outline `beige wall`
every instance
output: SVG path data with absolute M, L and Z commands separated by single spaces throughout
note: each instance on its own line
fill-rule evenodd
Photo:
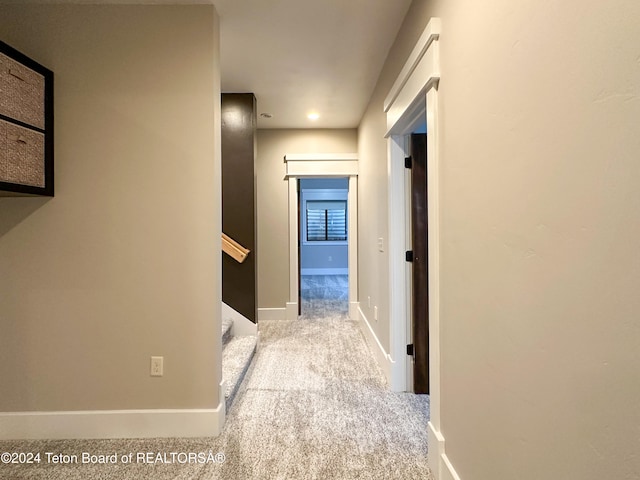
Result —
M 640 5 L 632 0 L 615 0 L 608 3 L 511 1 L 499 0 L 488 4 L 469 0 L 415 1 L 412 6 L 359 129 L 360 175 L 360 297 L 386 295 L 386 256 L 375 252 L 375 235 L 386 235 L 386 153 L 382 101 L 430 16 L 442 18 L 440 103 L 441 149 L 441 219 L 442 427 L 447 454 L 462 480 L 561 478 L 565 479 L 638 478 L 640 429 L 640 344 L 639 311 L 640 260 L 636 250 L 640 242 L 640 177 L 638 119 L 640 115 L 640 31 L 637 27 Z M 388 348 L 388 313 L 386 305 L 375 328 Z
M 384 137 L 386 130 L 386 117 L 383 111 L 383 103 L 396 78 L 425 27 L 429 17 L 417 10 L 423 8 L 422 3 L 413 3 L 400 30 L 401 34 L 397 38 L 389 53 L 385 65 L 358 130 L 358 148 L 360 158 L 358 199 L 359 211 L 359 290 L 360 307 L 386 352 L 390 352 L 389 309 L 389 260 L 387 247 L 388 241 L 388 194 L 387 141 Z M 383 238 L 384 252 L 379 251 L 378 238 Z M 378 321 L 374 317 L 374 307 L 378 307 Z M 369 308 L 367 297 L 372 298 Z
M 56 198 L 0 198 L 0 411 L 36 411 L 171 408 L 216 408 L 219 402 L 220 362 L 220 249 L 216 246 L 220 229 L 219 154 L 214 116 L 219 114 L 215 16 L 212 6 L 167 7 L 147 6 L 0 6 L 0 38 L 55 71 L 55 128 Z M 150 355 L 164 355 L 164 378 L 149 377 Z
M 288 300 L 289 284 L 288 188 L 288 183 L 284 180 L 285 172 L 284 155 L 295 153 L 353 153 L 357 151 L 357 131 L 353 129 L 338 130 L 316 129 L 272 129 L 258 131 L 257 168 L 258 268 L 258 308 L 284 308 Z

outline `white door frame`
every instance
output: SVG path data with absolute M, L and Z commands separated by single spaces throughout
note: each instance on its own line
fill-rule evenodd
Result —
M 289 224 L 289 300 L 286 305 L 286 320 L 293 320 L 298 318 L 298 299 L 299 295 L 298 276 L 298 203 L 297 180 L 306 177 L 349 177 L 349 187 L 347 204 L 348 214 L 348 247 L 349 317 L 357 321 L 358 301 L 357 287 L 358 283 L 357 254 L 358 233 L 357 224 L 357 194 L 358 154 L 288 154 L 284 157 L 286 164 L 286 178 L 288 182 Z
M 404 254 L 407 243 L 407 222 L 404 215 L 399 215 L 406 207 L 406 188 L 404 161 L 406 151 L 405 137 L 426 120 L 427 129 L 428 225 L 429 331 L 430 415 L 429 430 L 429 464 L 437 479 L 442 478 L 441 472 L 446 471 L 448 460 L 444 451 L 444 439 L 441 433 L 440 331 L 440 161 L 439 149 L 438 88 L 440 77 L 439 46 L 441 23 L 439 18 L 432 18 L 418 41 L 385 100 L 384 107 L 387 117 L 389 192 L 389 221 L 390 315 L 391 355 L 393 359 L 391 374 L 391 387 L 395 390 L 410 390 L 408 383 L 410 366 L 406 353 L 406 346 L 409 342 L 410 309 L 407 301 L 409 285 Z

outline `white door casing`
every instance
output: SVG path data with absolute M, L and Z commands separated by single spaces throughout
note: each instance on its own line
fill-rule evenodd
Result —
M 432 17 L 414 48 L 385 100 L 384 107 L 387 119 L 389 190 L 389 246 L 390 290 L 389 294 L 391 347 L 392 366 L 390 384 L 394 390 L 410 390 L 406 352 L 409 334 L 410 314 L 408 299 L 409 284 L 407 277 L 404 253 L 407 242 L 405 216 L 397 214 L 406 208 L 406 186 L 404 169 L 405 137 L 426 121 L 427 129 L 428 227 L 429 326 L 430 421 L 429 426 L 429 464 L 436 478 L 441 479 L 445 473 L 452 474 L 444 448 L 444 439 L 441 433 L 440 374 L 440 175 L 438 100 L 438 88 L 440 80 L 440 67 L 439 48 L 441 25 L 440 19 Z
M 347 154 L 287 154 L 284 158 L 286 165 L 286 179 L 288 180 L 289 224 L 289 299 L 286 305 L 286 320 L 295 320 L 298 316 L 298 299 L 299 295 L 298 276 L 298 217 L 297 180 L 306 177 L 349 177 L 349 187 L 347 204 L 348 216 L 348 255 L 349 285 L 349 318 L 356 320 L 358 314 L 357 281 L 358 283 L 357 254 L 358 233 L 357 224 L 357 195 L 358 155 L 353 153 Z

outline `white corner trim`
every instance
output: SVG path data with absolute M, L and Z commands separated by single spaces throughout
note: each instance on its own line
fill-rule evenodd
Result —
M 433 423 L 429 420 L 428 425 L 428 463 L 436 479 L 441 480 L 442 477 L 441 472 L 441 460 L 444 453 L 444 438 L 441 433 Z
M 258 308 L 258 321 L 267 320 L 286 320 L 287 316 L 287 308 Z
M 16 412 L 0 413 L 0 440 L 55 439 L 95 439 L 177 437 L 215 437 L 221 433 L 225 418 L 224 401 L 216 409 L 181 409 L 86 411 L 39 412 Z
M 385 350 L 360 307 L 358 307 L 358 311 L 360 320 L 360 326 L 364 336 L 372 352 L 383 372 L 388 382 L 391 383 L 391 374 L 393 367 L 393 361 L 390 356 Z
M 328 154 L 319 154 L 286 154 L 284 158 L 284 162 L 299 161 L 358 161 L 358 153 Z
M 358 301 L 354 301 L 349 303 L 349 318 L 354 321 L 358 321 L 358 317 L 359 313 L 358 312 L 360 307 L 360 303 Z
M 445 452 L 445 440 L 442 434 L 430 420 L 428 423 L 428 463 L 436 480 L 461 480 L 451 462 Z
M 439 18 L 432 18 L 429 22 L 423 33 L 414 48 L 386 98 L 384 104 L 384 112 L 388 112 L 391 106 L 396 99 L 425 53 L 434 41 L 438 39 L 441 31 L 441 22 Z
M 298 306 L 297 302 L 287 302 L 286 305 L 286 320 L 297 320 L 298 318 Z
M 244 336 L 257 335 L 258 330 L 256 324 L 248 319 L 243 315 L 225 303 L 223 301 L 222 306 L 222 318 L 230 319 L 233 321 L 232 332 L 234 336 Z

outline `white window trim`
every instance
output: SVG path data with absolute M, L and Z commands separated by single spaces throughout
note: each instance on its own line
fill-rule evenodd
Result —
M 344 246 L 348 245 L 348 240 L 350 232 L 348 226 L 347 226 L 347 240 L 341 241 L 307 241 L 306 202 L 309 200 L 329 200 L 347 201 L 347 216 L 348 214 L 348 189 L 303 189 L 301 192 L 301 236 L 303 245 L 312 246 Z M 347 225 L 348 225 L 348 217 L 347 219 Z

